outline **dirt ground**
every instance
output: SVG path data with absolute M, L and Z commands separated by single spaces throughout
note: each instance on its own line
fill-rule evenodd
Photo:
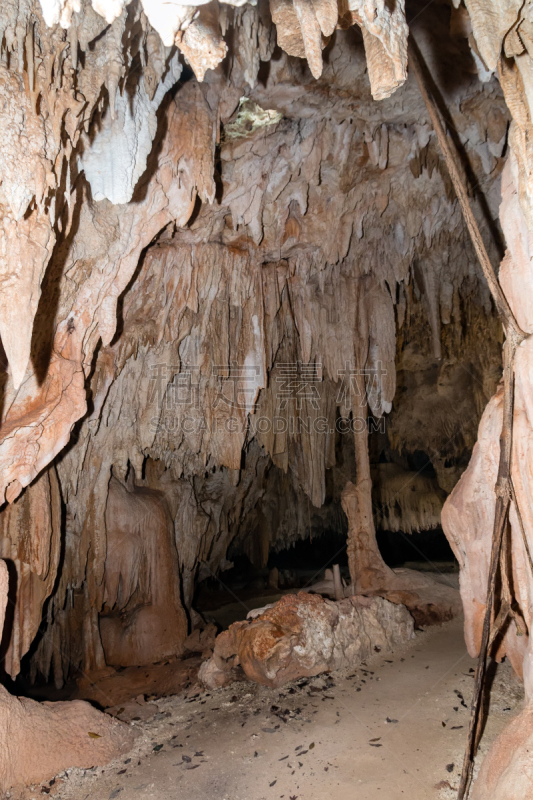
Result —
M 248 683 L 239 683 L 215 692 L 159 699 L 154 718 L 133 722 L 142 732 L 130 755 L 103 768 L 84 770 L 73 769 L 61 775 L 51 786 L 38 787 L 26 796 L 36 798 L 48 794 L 62 800 L 162 800 L 322 800 L 429 800 L 455 797 L 467 729 L 474 662 L 465 651 L 461 619 L 417 634 L 415 640 L 392 653 L 381 654 L 354 671 L 295 681 L 279 691 Z M 505 724 L 521 708 L 522 688 L 505 663 L 497 668 L 492 685 L 490 716 L 481 747 L 483 754 Z

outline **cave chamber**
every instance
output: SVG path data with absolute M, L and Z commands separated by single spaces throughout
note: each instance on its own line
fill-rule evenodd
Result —
M 475 764 L 470 797 L 519 800 L 533 795 L 533 653 L 529 638 L 533 592 L 533 350 L 528 338 L 533 326 L 532 10 L 529 2 L 326 0 L 174 0 L 11 0 L 0 7 L 0 466 L 0 791 L 11 797 L 176 797 L 354 797 L 452 797 L 458 791 L 477 653 L 483 650 L 489 584 L 494 584 L 493 617 L 502 622 L 489 644 L 486 692 L 495 687 Z M 330 720 L 326 704 L 336 685 L 344 700 Z M 433 725 L 429 694 L 450 706 Z M 429 747 L 422 770 L 415 763 L 423 744 Z M 492 570 L 493 529 L 501 538 Z M 418 736 L 411 756 L 397 749 Z M 404 697 L 406 709 L 387 710 Z

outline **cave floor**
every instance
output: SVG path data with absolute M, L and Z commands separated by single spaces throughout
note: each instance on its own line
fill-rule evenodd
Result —
M 455 797 L 469 716 L 468 706 L 472 687 L 474 662 L 465 651 L 461 620 L 455 620 L 440 627 L 417 633 L 415 640 L 352 671 L 296 681 L 278 691 L 243 681 L 215 692 L 157 699 L 158 711 L 151 720 L 136 723 L 142 732 L 132 753 L 102 769 L 68 771 L 51 787 L 50 794 L 63 800 L 173 800 L 182 797 L 192 800 L 363 800 L 423 800 Z M 489 720 L 482 743 L 482 754 L 521 705 L 522 689 L 508 665 L 502 664 L 493 675 Z M 40 786 L 25 797 L 42 797 Z

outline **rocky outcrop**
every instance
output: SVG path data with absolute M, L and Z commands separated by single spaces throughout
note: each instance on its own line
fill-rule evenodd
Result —
M 130 749 L 134 740 L 133 730 L 100 712 L 84 701 L 75 701 L 52 703 L 38 703 L 30 699 L 13 697 L 0 685 L 0 791 L 4 792 L 13 787 L 20 787 L 27 784 L 37 784 L 52 777 L 65 768 L 74 766 L 89 767 L 104 764 Z M 8 572 L 5 562 L 0 559 L 0 632 L 4 626 L 4 618 L 8 595 Z
M 352 597 L 335 603 L 314 595 L 301 593 L 286 596 L 255 618 L 235 623 L 217 637 L 212 658 L 205 662 L 200 669 L 199 678 L 208 688 L 215 688 L 233 681 L 235 668 L 240 666 L 248 679 L 268 686 L 277 687 L 298 677 L 316 675 L 322 672 L 347 667 L 355 667 L 378 651 L 387 651 L 407 641 L 414 636 L 412 618 L 403 606 L 392 604 L 381 598 Z

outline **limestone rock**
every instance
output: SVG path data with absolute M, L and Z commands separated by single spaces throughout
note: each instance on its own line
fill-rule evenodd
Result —
M 26 784 L 36 784 L 51 778 L 67 767 L 88 767 L 104 764 L 130 749 L 134 740 L 134 732 L 124 725 L 108 717 L 83 701 L 48 703 L 39 703 L 26 698 L 18 698 L 9 694 L 4 687 L 0 687 L 0 790 L 4 792 L 13 787 L 20 787 Z M 5 609 L 8 592 L 8 574 L 5 562 L 0 560 L 0 630 L 3 629 Z
M 106 611 L 100 618 L 100 630 L 106 663 L 115 666 L 140 666 L 156 662 L 182 653 L 187 633 L 187 620 L 180 601 L 178 558 L 173 537 L 173 526 L 162 496 L 153 490 L 132 487 L 128 490 L 113 477 L 110 482 L 106 511 L 107 551 L 105 570 L 104 602 Z
M 213 649 L 216 637 L 216 627 L 213 623 L 209 623 L 203 630 L 196 629 L 184 640 L 184 647 L 191 652 L 197 652 L 201 653 Z
M 149 97 L 143 81 L 139 82 L 132 98 L 129 94 L 117 94 L 114 104 L 113 114 L 109 109 L 96 136 L 91 139 L 86 138 L 86 152 L 80 161 L 80 169 L 84 170 L 86 178 L 91 186 L 92 195 L 95 201 L 107 199 L 114 204 L 124 204 L 130 201 L 139 179 L 146 169 L 147 161 L 157 129 L 157 111 L 166 94 L 176 83 L 181 75 L 182 67 L 176 55 L 164 67 L 165 78 L 158 82 L 153 97 Z
M 3 664 L 7 673 L 14 679 L 19 673 L 21 659 L 28 651 L 42 623 L 43 607 L 57 579 L 61 553 L 61 500 L 59 482 L 54 468 L 44 473 L 23 496 L 0 514 L 0 557 L 6 560 L 10 567 L 12 584 L 16 586 L 15 601 L 8 614 L 11 630 L 9 645 L 3 656 Z
M 479 428 L 478 439 L 469 466 L 445 504 L 442 517 L 444 529 L 455 552 L 461 568 L 460 584 L 465 612 L 465 634 L 469 652 L 474 656 L 479 648 L 485 604 L 495 503 L 494 487 L 497 479 L 499 456 L 499 440 L 502 422 L 502 391 L 501 386 L 486 408 Z M 530 233 L 522 218 L 517 189 L 508 164 L 503 185 L 502 219 L 509 243 L 509 250 L 502 268 L 502 281 L 511 304 L 526 330 L 533 330 L 533 320 L 528 304 L 521 303 L 525 294 L 525 283 L 530 277 Z M 531 439 L 529 410 L 531 393 L 531 343 L 528 339 L 519 349 L 517 360 L 512 475 L 525 530 L 529 533 L 532 517 L 529 489 L 529 451 Z M 527 625 L 531 623 L 529 596 L 531 590 L 524 542 L 515 509 L 511 509 L 510 519 L 512 532 L 510 539 L 512 555 L 514 589 L 518 603 Z M 526 637 L 518 636 L 514 622 L 507 627 L 498 651 L 499 658 L 507 654 L 518 674 L 524 674 L 527 693 L 531 691 L 530 645 Z M 514 213 L 509 213 L 511 205 Z
M 372 655 L 375 647 L 387 651 L 413 637 L 413 621 L 406 609 L 379 598 L 354 597 L 334 603 L 315 595 L 300 593 L 296 595 L 286 595 L 260 615 L 246 622 L 237 622 L 217 638 L 212 659 L 204 663 L 198 677 L 209 689 L 226 684 L 231 669 L 240 665 L 248 679 L 273 687 L 278 687 L 298 677 L 316 675 L 322 672 L 347 667 L 354 667 Z
M 382 585 L 378 582 L 364 594 L 368 597 L 377 596 L 382 597 L 392 603 L 404 605 L 410 612 L 418 627 L 443 623 L 452 619 L 462 613 L 461 597 L 457 588 L 453 585 L 448 575 L 424 574 L 417 570 L 405 569 L 394 569 L 392 578 Z M 333 577 L 326 578 L 311 585 L 306 591 L 335 598 L 335 586 Z M 248 613 L 247 618 L 252 619 L 262 614 L 269 606 L 265 606 L 264 609 L 254 609 Z M 353 585 L 343 587 L 344 596 L 348 598 L 354 595 Z
M 386 568 L 376 547 L 375 526 L 407 532 L 438 524 L 440 504 L 467 465 L 487 401 L 471 465 L 445 507 L 444 524 L 461 563 L 468 645 L 475 652 L 484 600 L 502 399 L 495 392 L 501 364 L 501 332 L 415 82 L 407 73 L 407 30 L 403 2 L 292 0 L 207 2 L 98 0 L 6 0 L 0 7 L 0 309 L 1 361 L 0 498 L 12 505 L 2 510 L 0 554 L 11 561 L 19 582 L 6 665 L 15 676 L 41 625 L 47 630 L 30 656 L 32 674 L 60 685 L 79 670 L 111 683 L 117 678 L 104 661 L 135 663 L 180 650 L 187 633 L 178 588 L 192 620 L 195 584 L 221 571 L 237 552 L 264 569 L 270 552 L 331 529 L 348 534 L 353 589 L 406 602 L 418 620 L 443 619 L 458 608 L 454 591 Z M 469 0 L 451 36 L 449 8 L 434 4 L 411 22 L 468 170 L 474 210 L 486 241 L 492 240 L 503 177 L 502 225 L 508 249 L 499 276 L 521 326 L 531 332 L 533 181 L 532 80 L 533 24 L 528 3 Z M 388 622 L 407 611 L 374 597 L 335 604 L 308 598 L 282 619 L 273 608 L 218 639 L 213 658 L 204 668 L 216 680 L 239 675 L 240 644 L 249 673 L 268 681 L 360 657 L 368 641 L 352 643 L 355 624 L 380 609 Z M 517 355 L 513 476 L 527 535 L 533 528 L 531 493 L 532 347 L 528 339 Z M 513 581 L 528 627 L 532 583 L 515 509 L 511 514 Z M 533 682 L 533 645 L 511 627 L 500 647 L 524 673 L 529 696 Z M 325 643 L 316 642 L 304 610 L 317 607 Z M 137 518 L 149 508 L 154 529 Z M 420 452 L 429 464 L 422 477 L 417 462 Z M 500 255 L 494 242 L 488 246 L 495 265 Z M 46 707 L 27 705 L 29 717 Z M 138 695 L 138 671 L 130 674 Z
M 393 6 L 373 1 L 369 3 L 362 0 L 348 0 L 348 4 L 353 16 L 362 29 L 372 94 L 376 100 L 381 100 L 391 95 L 407 79 L 407 43 L 408 33 L 403 0 L 398 0 Z
M 87 3 L 72 15 L 69 29 L 37 26 L 48 46 L 63 47 L 62 87 L 72 69 L 88 105 L 70 93 L 67 102 L 81 114 L 68 122 L 73 150 L 61 173 L 68 188 L 54 232 L 57 242 L 43 279 L 44 290 L 33 329 L 33 355 L 19 391 L 6 375 L 0 447 L 3 486 L 8 500 L 31 505 L 32 482 L 54 457 L 65 509 L 64 561 L 47 606 L 46 633 L 32 659 L 32 673 L 63 682 L 69 670 L 105 670 L 98 615 L 110 615 L 104 595 L 110 538 L 105 515 L 112 476 L 163 496 L 173 524 L 184 604 L 191 615 L 195 584 L 224 568 L 230 546 L 264 568 L 270 552 L 329 529 L 347 531 L 340 497 L 347 481 L 357 482 L 351 426 L 361 425 L 361 401 L 367 397 L 371 425 L 386 425 L 385 465 L 375 453 L 366 485 L 382 513 L 375 524 L 416 531 L 437 523 L 442 492 L 449 492 L 468 459 L 481 411 L 495 388 L 500 362 L 500 332 L 412 79 L 380 107 L 371 99 L 363 44 L 356 29 L 336 30 L 319 82 L 282 52 L 256 81 L 260 64 L 271 58 L 276 34 L 266 3 L 230 12 L 221 3 L 217 19 L 196 16 L 234 42 L 222 69 L 206 70 L 202 84 L 187 72 L 158 107 L 159 125 L 150 153 L 153 100 L 164 91 L 170 54 L 138 5 L 126 12 L 115 3 L 111 26 Z M 495 80 L 479 88 L 465 46 L 456 59 L 457 87 L 441 86 L 478 180 L 483 179 L 494 216 L 507 120 L 502 94 Z M 128 204 L 93 199 L 86 179 L 92 162 L 105 185 L 114 185 L 109 163 L 97 153 L 101 136 L 117 156 L 120 122 L 131 99 L 133 121 L 123 155 L 147 165 Z M 41 585 L 25 579 L 20 608 L 27 630 L 16 646 L 17 658 L 26 652 L 54 571 Z M 313 13 L 323 35 L 330 36 L 336 12 L 331 3 L 313 3 Z M 408 460 L 425 447 L 437 477 L 422 480 Z M 310 380 L 298 397 L 290 396 L 287 363 Z M 428 60 L 442 55 L 423 26 L 417 36 Z M 18 41 L 8 25 L 4 49 L 14 73 Z M 448 47 L 446 13 L 439 11 L 438 29 Z M 152 110 L 143 121 L 138 97 Z M 132 171 L 124 182 L 129 194 L 135 182 Z M 107 99 L 114 92 L 115 124 Z M 123 49 L 119 31 L 132 33 Z

